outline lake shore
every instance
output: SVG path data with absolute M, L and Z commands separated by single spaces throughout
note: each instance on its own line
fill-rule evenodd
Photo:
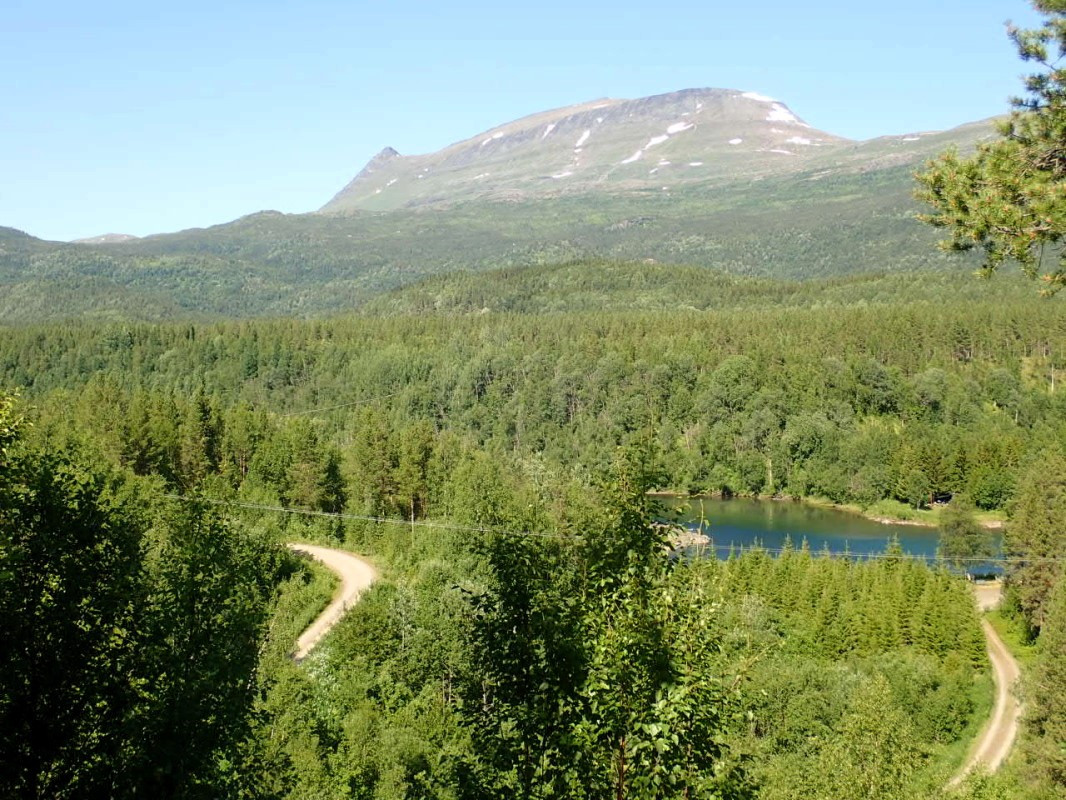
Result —
M 793 497 L 782 495 L 769 496 L 736 494 L 737 498 L 768 500 L 779 502 L 795 503 L 812 507 L 836 510 L 846 512 L 880 524 L 908 526 L 937 529 L 939 522 L 937 509 L 911 509 L 900 504 L 907 516 L 893 513 L 884 513 L 883 502 L 867 509 L 851 504 L 839 504 L 824 498 L 814 497 Z M 647 491 L 647 496 L 675 499 L 698 499 L 703 498 L 717 500 L 727 499 L 720 493 L 691 494 L 672 490 Z M 977 516 L 978 523 L 987 530 L 1002 531 L 1005 527 L 1005 521 L 984 512 L 979 512 Z

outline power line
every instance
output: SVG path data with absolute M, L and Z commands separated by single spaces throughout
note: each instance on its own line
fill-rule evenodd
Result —
M 1043 557 L 970 557 L 946 558 L 942 556 L 913 554 L 905 552 L 896 553 L 880 552 L 863 553 L 854 551 L 832 552 L 825 549 L 815 550 L 807 547 L 807 552 L 816 557 L 824 555 L 861 559 L 898 560 L 902 559 L 928 562 L 943 561 L 947 563 L 971 563 L 979 565 L 992 565 L 1003 566 L 1015 563 L 1066 563 L 1066 557 L 1047 556 Z M 711 543 L 691 545 L 696 549 L 710 548 L 720 552 L 763 552 L 773 555 L 779 555 L 789 553 L 797 554 L 803 552 L 803 548 L 799 547 L 786 548 L 780 547 L 774 548 L 757 545 L 715 544 L 712 539 Z
M 409 520 L 377 516 L 324 511 L 170 494 L 166 494 L 165 498 L 182 502 L 199 503 L 294 515 L 350 520 L 433 529 L 464 531 L 511 536 L 540 538 L 570 541 L 584 541 L 583 536 L 531 531 L 517 531 L 481 526 L 473 526 L 425 520 Z M 816 551 L 807 547 L 806 551 L 815 557 L 823 556 L 869 560 L 908 560 L 925 562 L 970 563 L 981 565 L 1005 566 L 1012 563 L 1066 563 L 1065 557 L 1008 558 L 1004 557 L 981 558 L 977 557 L 962 557 L 953 559 L 902 552 L 898 553 L 876 552 L 872 553 Z M 796 554 L 804 552 L 804 548 L 774 548 L 757 545 L 715 544 L 712 539 L 711 543 L 691 545 L 695 550 L 710 548 L 719 553 L 739 553 L 764 552 L 771 555 Z
M 581 536 L 529 531 L 513 531 L 487 527 L 472 526 L 424 520 L 408 520 L 375 516 L 323 511 L 222 500 L 199 497 L 189 497 L 180 495 L 166 494 L 166 498 L 183 502 L 208 504 L 287 514 L 342 519 L 425 528 L 454 530 L 513 536 L 519 536 L 565 540 L 583 540 Z

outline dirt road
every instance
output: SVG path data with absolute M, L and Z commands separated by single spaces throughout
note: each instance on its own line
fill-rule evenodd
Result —
M 298 662 L 305 658 L 322 637 L 338 622 L 363 591 L 377 579 L 377 573 L 371 565 L 362 559 L 346 551 L 308 544 L 290 543 L 287 547 L 296 552 L 306 554 L 318 561 L 339 576 L 341 583 L 330 603 L 297 640 L 293 655 L 294 659 Z
M 1021 709 L 1011 690 L 1020 675 L 1020 668 L 994 629 L 987 621 L 982 621 L 996 687 L 996 696 L 993 712 L 966 762 L 948 785 L 957 785 L 975 767 L 982 765 L 991 772 L 997 770 L 1008 755 L 1017 735 Z M 377 578 L 377 573 L 369 563 L 346 551 L 307 544 L 289 543 L 290 550 L 308 555 L 322 563 L 340 577 L 341 585 L 329 605 L 299 637 L 294 652 L 294 660 L 299 661 L 306 657 L 316 644 L 343 616 L 348 609 Z M 1000 600 L 1000 587 L 994 583 L 975 586 L 975 599 L 981 611 L 994 608 Z
M 956 785 L 972 770 L 980 764 L 990 772 L 996 771 L 1006 759 L 1017 736 L 1021 710 L 1020 705 L 1011 690 L 1021 674 L 1019 666 L 995 630 L 986 619 L 982 624 L 997 691 L 993 712 L 966 762 L 949 784 Z M 998 605 L 1001 595 L 1001 587 L 997 584 L 979 584 L 974 587 L 976 600 L 981 611 L 992 609 Z

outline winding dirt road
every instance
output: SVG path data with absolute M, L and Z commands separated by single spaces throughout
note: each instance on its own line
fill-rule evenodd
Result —
M 1019 666 L 989 622 L 983 619 L 982 624 L 997 691 L 992 715 L 979 737 L 968 759 L 948 785 L 958 785 L 967 774 L 980 765 L 992 772 L 996 771 L 1006 759 L 1017 736 L 1021 709 L 1011 690 L 1021 674 Z M 356 600 L 378 577 L 376 570 L 364 560 L 346 551 L 308 544 L 290 543 L 288 548 L 317 560 L 340 577 L 341 584 L 330 603 L 297 640 L 293 656 L 297 662 L 303 660 L 323 636 L 332 629 Z M 975 585 L 976 602 L 982 611 L 994 608 L 1000 600 L 1001 588 L 998 584 Z
M 324 610 L 298 638 L 293 655 L 294 661 L 301 662 L 318 642 L 342 617 L 363 591 L 369 587 L 378 577 L 376 570 L 364 560 L 346 551 L 313 545 L 289 542 L 288 547 L 295 552 L 310 556 L 338 575 L 341 583 L 332 600 Z
M 1020 676 L 1020 667 L 988 620 L 982 620 L 982 625 L 992 666 L 996 690 L 995 702 L 991 718 L 982 731 L 968 759 L 949 784 L 953 786 L 961 782 L 967 774 L 980 765 L 990 772 L 996 771 L 1006 759 L 1017 736 L 1021 714 L 1021 706 L 1011 690 Z M 974 587 L 977 604 L 983 612 L 997 606 L 1001 598 L 1001 586 L 997 584 L 979 584 Z

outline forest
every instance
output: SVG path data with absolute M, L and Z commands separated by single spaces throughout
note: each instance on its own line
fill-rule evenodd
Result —
M 499 205 L 498 219 L 461 202 L 440 215 L 253 215 L 226 226 L 129 242 L 109 250 L 47 242 L 0 228 L 0 799 L 558 800 L 1061 800 L 1066 794 L 1066 316 L 1062 311 L 1066 108 L 1066 3 L 1034 0 L 1042 28 L 1007 32 L 1036 70 L 997 137 L 945 152 L 916 175 L 923 220 L 946 234 L 941 255 L 926 249 L 934 232 L 914 226 L 910 167 L 887 155 L 880 167 L 665 193 L 620 193 L 611 213 L 576 196 Z M 877 554 L 813 551 L 804 538 L 728 552 L 679 544 L 679 527 L 657 498 L 763 497 L 940 527 L 936 557 L 915 558 L 892 539 Z M 320 544 L 364 557 L 379 576 L 306 657 L 294 658 L 295 640 L 331 601 L 338 578 L 289 546 Z M 1021 731 L 1005 763 L 969 770 L 998 691 L 1021 699 Z M 968 567 L 980 558 L 1002 569 L 1002 606 L 980 612 Z M 1018 685 L 1005 687 L 999 661 L 1021 664 Z M 1009 263 L 1040 283 L 998 274 Z M 1003 529 L 1000 553 L 987 532 Z
M 881 153 L 826 173 L 821 165 L 801 175 L 772 176 L 759 181 L 744 173 L 709 185 L 678 186 L 672 193 L 619 191 L 500 202 L 489 200 L 452 202 L 436 210 L 400 209 L 388 213 L 310 214 L 255 213 L 226 224 L 107 245 L 49 242 L 0 226 L 0 325 L 77 319 L 163 321 L 177 319 L 217 320 L 269 316 L 305 317 L 347 313 L 391 290 L 458 271 L 483 272 L 600 259 L 703 267 L 734 275 L 797 280 L 881 272 L 950 270 L 952 259 L 934 249 L 935 235 L 913 221 L 912 173 L 919 162 L 901 164 Z M 928 147 L 940 147 L 954 140 L 930 137 Z M 969 138 L 988 133 L 986 125 Z M 973 141 L 954 141 L 965 149 Z
M 0 344 L 0 382 L 19 388 L 43 410 L 62 407 L 95 431 L 116 460 L 139 472 L 160 474 L 174 485 L 194 485 L 203 467 L 182 462 L 183 437 L 211 435 L 210 452 L 234 490 L 281 484 L 290 441 L 321 470 L 345 468 L 352 486 L 329 502 L 371 514 L 416 505 L 427 514 L 433 496 L 410 498 L 395 477 L 432 448 L 475 447 L 502 459 L 537 460 L 552 470 L 601 471 L 628 435 L 652 428 L 662 456 L 662 490 L 817 497 L 900 516 L 965 493 L 977 507 L 1003 519 L 1020 476 L 1040 453 L 1063 442 L 1063 394 L 1054 390 L 1066 348 L 1066 329 L 1058 305 L 1033 298 L 947 302 L 951 284 L 925 302 L 724 309 L 715 314 L 632 312 L 371 315 L 302 322 L 288 320 L 211 324 L 76 326 L 10 329 Z M 314 505 L 308 490 L 288 490 L 273 498 Z M 194 416 L 206 433 L 184 433 Z
M 945 560 L 929 566 L 896 549 L 860 562 L 811 551 L 801 542 L 777 558 L 758 550 L 720 559 L 670 556 L 664 517 L 647 491 L 767 495 L 835 502 L 873 513 L 935 517 L 968 502 L 985 521 L 1007 521 L 1006 546 L 1012 583 L 1005 619 L 1035 647 L 1031 720 L 1010 770 L 965 784 L 967 797 L 1056 797 L 1061 791 L 1061 655 L 1066 615 L 1059 564 L 1066 511 L 1066 416 L 1057 382 L 1066 334 L 1060 307 L 1008 282 L 993 300 L 960 280 L 930 281 L 925 298 L 886 300 L 907 277 L 739 290 L 714 311 L 552 310 L 552 280 L 640 273 L 598 262 L 546 271 L 538 293 L 513 288 L 530 275 L 504 271 L 493 281 L 498 297 L 526 296 L 524 311 L 471 312 L 470 304 L 425 311 L 425 288 L 354 317 L 214 323 L 76 324 L 7 328 L 0 340 L 0 384 L 10 389 L 3 408 L 3 599 L 17 625 L 5 639 L 3 797 L 673 797 L 858 798 L 939 797 L 991 709 L 991 680 L 978 618 L 965 578 Z M 370 557 L 383 576 L 307 661 L 289 658 L 295 638 L 333 592 L 331 574 L 284 551 L 285 541 L 330 543 Z

